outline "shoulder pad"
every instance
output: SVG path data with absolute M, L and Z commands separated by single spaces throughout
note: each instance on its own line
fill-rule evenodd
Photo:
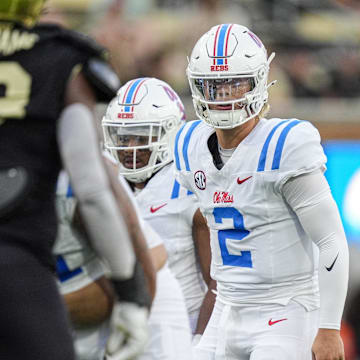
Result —
M 293 120 L 286 125 L 280 134 L 275 150 L 273 163 L 273 167 L 280 170 L 280 172 L 295 171 L 300 172 L 308 172 L 314 169 L 314 164 L 317 164 L 315 168 L 326 162 L 326 158 L 323 152 L 320 135 L 318 131 L 310 122 L 306 121 Z
M 183 170 L 190 171 L 189 153 L 192 153 L 189 150 L 190 139 L 193 137 L 193 133 L 197 127 L 201 124 L 201 119 L 196 121 L 191 121 L 186 123 L 181 127 L 176 136 L 175 141 L 174 154 L 175 166 L 178 171 Z
M 41 31 L 49 36 L 55 36 L 65 41 L 67 45 L 72 46 L 87 56 L 88 60 L 84 63 L 83 72 L 85 76 L 92 86 L 99 102 L 109 102 L 112 98 L 116 96 L 117 91 L 120 87 L 120 81 L 116 73 L 108 62 L 108 51 L 100 45 L 92 38 L 82 33 L 60 27 L 61 26 L 50 24 L 42 24 L 37 27 L 42 30 Z
M 319 133 L 315 127 L 309 121 L 302 121 L 295 119 L 290 119 L 279 122 L 272 128 L 262 149 L 258 167 L 258 171 L 278 171 L 277 186 L 281 186 L 291 177 L 311 172 L 325 167 L 326 157 L 323 150 Z M 263 157 L 261 156 L 267 153 L 267 156 Z
M 108 102 L 115 97 L 117 92 L 121 85 L 120 81 L 114 70 L 108 62 L 108 51 L 100 45 L 93 39 L 81 33 L 71 31 L 64 29 L 64 35 L 79 49 L 88 52 L 89 58 L 83 69 L 84 75 L 93 87 L 97 96 L 97 100 L 101 102 Z
M 44 24 L 39 24 L 33 29 L 38 32 L 39 32 L 44 39 L 52 38 L 56 38 L 65 41 L 67 45 L 75 47 L 78 51 L 86 53 L 90 57 L 99 57 L 105 59 L 108 57 L 106 49 L 101 46 L 93 39 L 86 35 L 76 31 L 64 28 L 56 24 L 50 24 L 42 23 Z
M 62 37 L 66 39 L 67 43 L 71 44 L 81 51 L 88 53 L 90 57 L 98 57 L 106 60 L 108 56 L 108 51 L 94 40 L 94 39 L 82 33 L 67 29 L 63 28 L 60 28 Z
M 108 102 L 115 97 L 118 90 L 121 84 L 119 79 L 117 75 L 111 66 L 106 62 L 100 59 L 92 58 L 84 65 L 83 72 L 88 81 L 90 82 L 94 89 L 97 95 L 97 100 L 101 102 Z

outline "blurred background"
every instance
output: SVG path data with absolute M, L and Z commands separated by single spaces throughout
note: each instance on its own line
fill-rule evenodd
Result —
M 198 38 L 212 26 L 222 23 L 237 23 L 247 26 L 261 38 L 270 54 L 273 50 L 277 54 L 271 65 L 270 80 L 278 79 L 277 85 L 270 89 L 271 116 L 309 120 L 319 129 L 328 161 L 326 175 L 341 214 L 350 247 L 350 284 L 342 331 L 348 360 L 360 359 L 360 19 L 360 1 L 355 0 L 137 0 L 50 0 L 42 20 L 57 22 L 92 36 L 110 51 L 111 61 L 123 84 L 134 77 L 155 76 L 169 83 L 183 99 L 188 119 L 193 120 L 195 116 L 185 71 L 187 64 L 187 57 Z M 99 107 L 99 119 L 105 108 Z

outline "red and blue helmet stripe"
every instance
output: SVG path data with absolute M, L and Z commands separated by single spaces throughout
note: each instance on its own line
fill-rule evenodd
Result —
M 134 105 L 136 101 L 136 97 L 139 90 L 143 84 L 149 78 L 140 78 L 134 80 L 130 82 L 125 92 L 123 97 L 122 104 L 126 104 L 126 106 L 124 106 L 124 112 L 133 112 L 134 108 L 133 103 Z
M 216 65 L 222 65 L 227 64 L 228 48 L 229 37 L 233 24 L 223 24 L 218 26 L 215 36 L 213 54 L 214 59 L 213 60 L 213 64 Z

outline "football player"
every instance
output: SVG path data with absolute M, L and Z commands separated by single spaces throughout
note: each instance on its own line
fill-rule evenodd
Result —
M 148 221 L 163 240 L 169 257 L 169 266 L 179 282 L 184 295 L 193 333 L 201 333 L 205 326 L 212 308 L 212 302 L 213 295 L 210 290 L 215 286 L 210 280 L 209 273 L 210 258 L 208 229 L 198 209 L 198 205 L 193 195 L 180 186 L 174 177 L 172 158 L 172 151 L 175 135 L 177 130 L 185 118 L 183 105 L 178 96 L 170 86 L 164 82 L 154 78 L 141 78 L 131 80 L 120 89 L 117 97 L 110 103 L 102 122 L 104 132 L 105 146 L 119 162 L 120 172 L 130 183 L 135 193 L 143 218 Z M 194 243 L 196 240 L 200 257 L 200 265 L 197 260 Z M 206 289 L 203 277 L 208 284 L 209 289 L 204 300 Z M 201 306 L 202 310 L 200 321 L 198 321 Z M 200 270 L 202 266 L 203 276 Z
M 53 251 L 56 256 L 56 266 L 60 291 L 63 296 L 69 312 L 73 330 L 76 359 L 81 360 L 102 360 L 104 356 L 106 343 L 109 335 L 110 317 L 113 307 L 115 298 L 113 289 L 108 279 L 108 273 L 107 266 L 101 260 L 90 244 L 79 213 L 76 199 L 69 182 L 69 178 L 65 172 L 61 172 L 57 184 L 56 201 L 59 225 L 57 237 Z M 123 213 L 128 214 L 124 221 L 127 223 L 137 258 L 144 270 L 150 294 L 154 297 L 155 289 L 155 269 L 139 221 L 139 214 L 131 200 L 131 190 L 127 191 L 128 185 L 124 179 L 118 187 L 122 192 L 116 192 L 118 204 Z M 133 304 L 123 302 L 120 310 L 127 313 L 130 323 L 124 324 L 128 332 L 128 341 L 131 340 L 135 344 L 147 337 L 143 330 L 142 323 L 138 324 L 138 314 L 134 314 Z M 126 347 L 116 353 L 116 358 L 122 358 L 126 359 L 130 357 L 129 348 Z M 145 228 L 146 233 L 149 233 L 149 229 Z M 115 178 L 118 183 L 117 172 Z M 141 322 L 144 317 L 139 317 Z M 108 353 L 108 359 L 112 358 Z
M 60 168 L 64 165 L 69 174 L 74 191 L 79 201 L 79 207 L 92 243 L 97 252 L 106 259 L 111 269 L 113 286 L 119 301 L 131 302 L 140 314 L 144 314 L 144 308 L 149 306 L 150 301 L 139 296 L 143 291 L 144 284 L 127 229 L 115 200 L 112 187 L 100 155 L 94 124 L 93 109 L 96 101 L 107 101 L 113 97 L 119 85 L 119 80 L 106 61 L 106 53 L 99 47 L 79 34 L 54 25 L 36 25 L 45 0 L 1 0 L 0 5 L 0 289 L 0 324 L 0 358 L 11 359 L 57 360 L 74 358 L 72 341 L 64 308 L 53 274 L 52 246 L 56 237 L 57 223 L 54 202 L 55 186 Z M 113 321 L 119 325 L 112 331 L 121 337 L 128 330 L 123 326 L 127 315 L 116 312 Z M 141 325 L 146 333 L 146 317 Z M 116 346 L 115 352 L 123 345 L 120 340 Z
M 326 159 L 320 141 L 319 133 L 310 122 L 293 119 L 264 118 L 268 109 L 268 73 L 273 54 L 269 58 L 261 40 L 247 28 L 237 24 L 222 24 L 213 27 L 197 41 L 190 57 L 187 72 L 195 109 L 200 120 L 187 123 L 177 134 L 174 152 L 178 182 L 196 195 L 210 229 L 212 254 L 211 275 L 217 282 L 217 300 L 211 318 L 195 353 L 196 359 L 223 359 L 233 360 L 287 359 L 316 360 L 344 359 L 343 346 L 339 331 L 348 282 L 348 247 L 340 217 L 324 175 Z
M 185 301 L 179 284 L 169 268 L 167 261 L 168 256 L 165 247 L 161 238 L 153 229 L 149 223 L 141 218 L 141 222 L 154 266 L 157 272 L 156 281 L 156 294 L 151 309 L 149 320 L 149 328 L 150 338 L 143 354 L 138 356 L 137 360 L 148 360 L 160 358 L 165 359 L 191 359 L 191 348 L 190 344 L 191 340 L 190 329 L 185 305 Z M 118 175 L 121 182 L 128 193 L 127 196 L 131 200 L 136 211 L 140 214 L 140 210 L 137 205 L 132 191 L 128 183 L 124 180 L 123 176 Z M 108 153 L 109 158 L 116 162 L 110 153 Z

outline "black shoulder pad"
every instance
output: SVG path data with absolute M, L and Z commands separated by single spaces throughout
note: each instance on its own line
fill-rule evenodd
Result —
M 108 51 L 94 40 L 94 39 L 82 33 L 72 30 L 61 28 L 61 32 L 63 37 L 65 38 L 67 43 L 72 45 L 81 51 L 87 53 L 91 57 L 98 57 L 103 59 L 107 59 L 108 55 Z
M 56 37 L 62 39 L 68 46 L 73 47 L 83 54 L 84 54 L 83 73 L 93 88 L 98 102 L 108 102 L 116 96 L 117 91 L 120 87 L 120 80 L 115 72 L 108 62 L 108 54 L 107 50 L 90 37 L 79 32 L 71 30 L 52 24 L 42 24 L 38 26 L 44 36 L 49 37 Z
M 121 84 L 117 75 L 113 69 L 107 61 L 108 59 L 108 51 L 100 45 L 93 39 L 81 33 L 65 29 L 63 29 L 63 36 L 67 38 L 68 43 L 72 43 L 76 48 L 87 53 L 89 56 L 88 62 L 84 64 L 83 71 L 84 75 L 93 87 L 97 97 L 97 101 L 102 102 L 109 102 L 116 94 Z
M 108 102 L 116 96 L 117 91 L 120 87 L 121 83 L 117 75 L 112 68 L 108 63 L 101 59 L 95 58 L 91 58 L 85 65 L 83 69 L 83 73 L 92 86 L 97 96 L 97 100 L 100 102 Z
M 68 46 L 72 46 L 91 57 L 97 57 L 107 59 L 108 54 L 106 49 L 99 45 L 95 40 L 88 36 L 79 32 L 65 28 L 56 24 L 41 23 L 37 25 L 34 29 L 41 33 L 42 37 L 46 39 L 49 38 L 55 38 L 60 39 L 65 42 Z

